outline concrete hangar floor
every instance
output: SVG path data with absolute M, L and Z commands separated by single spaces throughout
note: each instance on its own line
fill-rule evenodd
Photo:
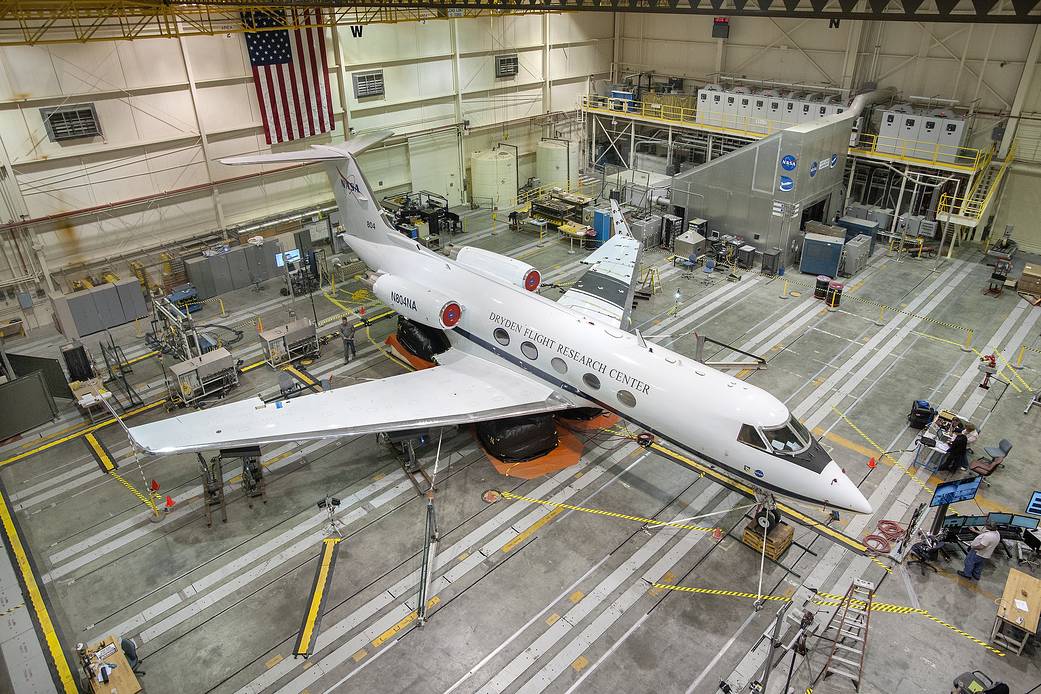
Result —
M 207 529 L 200 499 L 198 463 L 191 455 L 135 460 L 118 425 L 95 432 L 132 483 L 154 478 L 178 502 L 159 524 L 121 484 L 102 473 L 79 436 L 1 467 L 0 475 L 66 650 L 112 633 L 137 639 L 147 692 L 538 692 L 545 691 L 710 692 L 741 669 L 781 603 L 753 611 L 761 555 L 739 541 L 747 520 L 746 498 L 611 433 L 587 434 L 581 463 L 551 476 L 529 481 L 499 475 L 465 430 L 445 441 L 438 481 L 438 511 L 442 537 L 431 621 L 419 629 L 413 614 L 426 508 L 389 450 L 367 437 L 266 448 L 267 501 L 248 507 L 234 470 L 228 480 L 228 520 Z M 969 416 L 983 431 L 976 450 L 1006 437 L 1016 444 L 1008 462 L 976 500 L 983 511 L 1022 511 L 1032 490 L 1041 487 L 1041 469 L 1030 463 L 1039 447 L 1038 410 L 1022 414 L 1041 369 L 1041 354 L 1029 349 L 1011 385 L 980 390 L 976 354 L 959 348 L 970 326 L 977 350 L 1009 352 L 1023 342 L 1036 349 L 1040 312 L 1009 292 L 997 299 L 983 295 L 990 272 L 975 249 L 943 263 L 879 256 L 849 284 L 840 310 L 828 313 L 804 286 L 800 296 L 781 300 L 782 280 L 746 272 L 740 281 L 674 269 L 662 251 L 649 251 L 644 263 L 658 267 L 665 290 L 637 306 L 633 318 L 645 333 L 692 355 L 695 330 L 768 358 L 768 369 L 737 373 L 781 397 L 817 434 L 877 508 L 874 516 L 843 516 L 833 527 L 860 539 L 885 518 L 904 522 L 939 479 L 907 474 L 908 453 L 881 458 L 868 437 L 888 452 L 908 449 L 914 434 L 905 421 L 912 399 L 924 398 Z M 957 577 L 960 555 L 935 574 L 873 561 L 797 524 L 794 544 L 778 562 L 766 561 L 762 593 L 786 597 L 800 585 L 841 595 L 856 576 L 878 584 L 877 601 L 921 609 L 986 644 L 1008 570 L 1017 563 L 998 553 L 978 584 Z M 1023 692 L 1041 681 L 1034 643 L 1022 655 L 1001 655 L 921 614 L 898 610 L 873 615 L 862 692 L 947 692 L 956 672 L 979 669 Z M 543 269 L 548 283 L 575 279 L 581 268 L 563 240 L 544 243 L 495 225 L 486 212 L 467 213 L 465 233 L 454 241 L 514 254 Z M 340 498 L 345 539 L 329 587 L 315 653 L 307 660 L 291 656 L 328 527 L 316 502 L 328 494 Z M 377 347 L 394 327 L 388 319 L 359 334 L 359 359 L 344 367 L 337 342 L 327 345 L 308 373 L 340 385 L 401 372 Z M 267 326 L 286 321 L 290 306 L 271 282 L 259 292 L 244 290 L 225 297 L 226 318 L 208 305 L 199 320 L 236 324 L 260 315 Z M 640 522 L 506 499 L 489 504 L 481 496 L 488 489 L 664 521 L 721 512 L 697 523 L 721 527 L 724 536 L 667 528 L 646 530 Z M 245 373 L 231 398 L 277 393 L 277 373 L 265 366 Z M 136 362 L 131 378 L 147 403 L 163 396 L 158 360 Z M 55 424 L 5 448 L 0 459 L 9 460 L 81 420 L 69 411 Z M 36 333 L 7 345 L 12 351 L 53 355 L 60 337 Z M 131 358 L 148 350 L 128 327 L 115 335 Z M 250 332 L 232 352 L 248 364 L 257 360 L 259 348 Z M 314 303 L 321 319 L 342 310 L 318 293 Z M 655 583 L 738 593 L 733 595 L 673 591 Z M 798 667 L 792 682 L 804 692 L 813 673 Z M 141 422 L 167 416 L 161 407 L 136 416 Z M 813 691 L 846 691 L 836 677 Z M 770 690 L 782 691 L 787 659 Z M 352 287 L 339 287 L 338 300 L 350 303 Z M 801 507 L 812 518 L 827 519 L 822 509 Z M 892 308 L 877 326 L 879 302 Z M 297 303 L 298 315 L 311 314 L 307 300 Z

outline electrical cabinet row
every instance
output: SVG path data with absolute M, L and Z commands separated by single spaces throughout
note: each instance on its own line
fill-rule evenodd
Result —
M 185 269 L 189 280 L 197 290 L 199 299 L 205 299 L 267 280 L 282 274 L 282 269 L 277 265 L 276 257 L 281 251 L 279 241 L 268 239 L 261 245 L 248 244 L 232 247 L 228 252 L 215 255 L 192 258 L 185 261 Z
M 967 129 L 965 120 L 946 110 L 938 109 L 927 111 L 916 110 L 908 104 L 901 104 L 882 111 L 876 147 L 877 151 L 933 161 L 961 163 L 960 151 Z
M 768 132 L 844 112 L 848 106 L 836 95 L 775 90 L 756 90 L 746 87 L 735 87 L 727 91 L 718 85 L 708 85 L 698 91 L 695 119 L 697 123 L 757 132 Z
M 107 283 L 88 289 L 64 295 L 52 295 L 50 299 L 57 329 L 68 338 L 74 339 L 130 322 L 148 315 L 148 306 L 140 283 L 135 277 L 113 283 Z

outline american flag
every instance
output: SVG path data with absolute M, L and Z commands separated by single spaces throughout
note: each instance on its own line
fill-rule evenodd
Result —
M 245 33 L 245 39 L 268 144 L 283 142 L 331 131 L 334 127 L 324 31 L 320 26 L 290 30 L 284 28 Z M 263 29 L 286 26 L 285 10 L 264 10 L 244 13 L 242 17 L 245 28 Z M 319 24 L 321 10 L 317 8 L 295 10 L 297 21 L 303 25 Z

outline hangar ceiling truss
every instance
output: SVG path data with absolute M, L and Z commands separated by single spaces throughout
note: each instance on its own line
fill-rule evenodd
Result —
M 269 10 L 286 11 L 287 27 L 357 25 L 526 13 L 573 11 L 606 11 L 816 19 L 835 21 L 851 20 L 1034 24 L 1041 23 L 1041 0 L 754 0 L 550 0 L 356 0 L 351 3 L 279 0 L 271 2 L 185 2 L 178 0 L 0 0 L 0 45 L 28 45 L 226 34 L 243 32 L 242 13 Z M 325 8 L 319 22 L 306 22 L 300 9 L 318 6 Z

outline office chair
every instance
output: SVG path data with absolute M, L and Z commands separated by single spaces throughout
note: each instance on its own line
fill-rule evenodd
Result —
M 995 472 L 1003 463 L 1012 448 L 1012 444 L 1006 439 L 1000 440 L 998 448 L 985 447 L 984 452 L 989 458 L 979 458 L 969 464 L 970 471 L 984 478 L 983 481 L 989 487 L 989 483 L 986 478 Z
M 983 694 L 1010 694 L 1010 689 L 1006 684 L 993 681 L 986 675 L 980 671 L 974 671 L 961 674 L 955 678 L 953 685 L 952 694 L 970 694 L 974 693 Z
M 1035 567 L 1041 566 L 1041 538 L 1034 531 L 1028 530 L 1023 530 L 1022 537 L 1022 542 L 1017 544 L 1018 562 L 1020 565 L 1024 564 Z M 1025 544 L 1028 552 L 1023 550 Z
M 701 259 L 697 254 L 692 252 L 687 258 L 679 260 L 679 264 L 684 270 L 683 276 L 688 278 Z
M 140 663 L 137 652 L 136 643 L 132 640 L 123 638 L 120 645 L 130 667 L 131 671 L 140 676 L 145 676 L 145 672 L 137 669 Z
M 985 454 L 990 457 L 992 461 L 996 459 L 1004 460 L 1012 448 L 1012 444 L 1006 439 L 1001 439 L 997 448 L 985 447 L 984 450 Z

